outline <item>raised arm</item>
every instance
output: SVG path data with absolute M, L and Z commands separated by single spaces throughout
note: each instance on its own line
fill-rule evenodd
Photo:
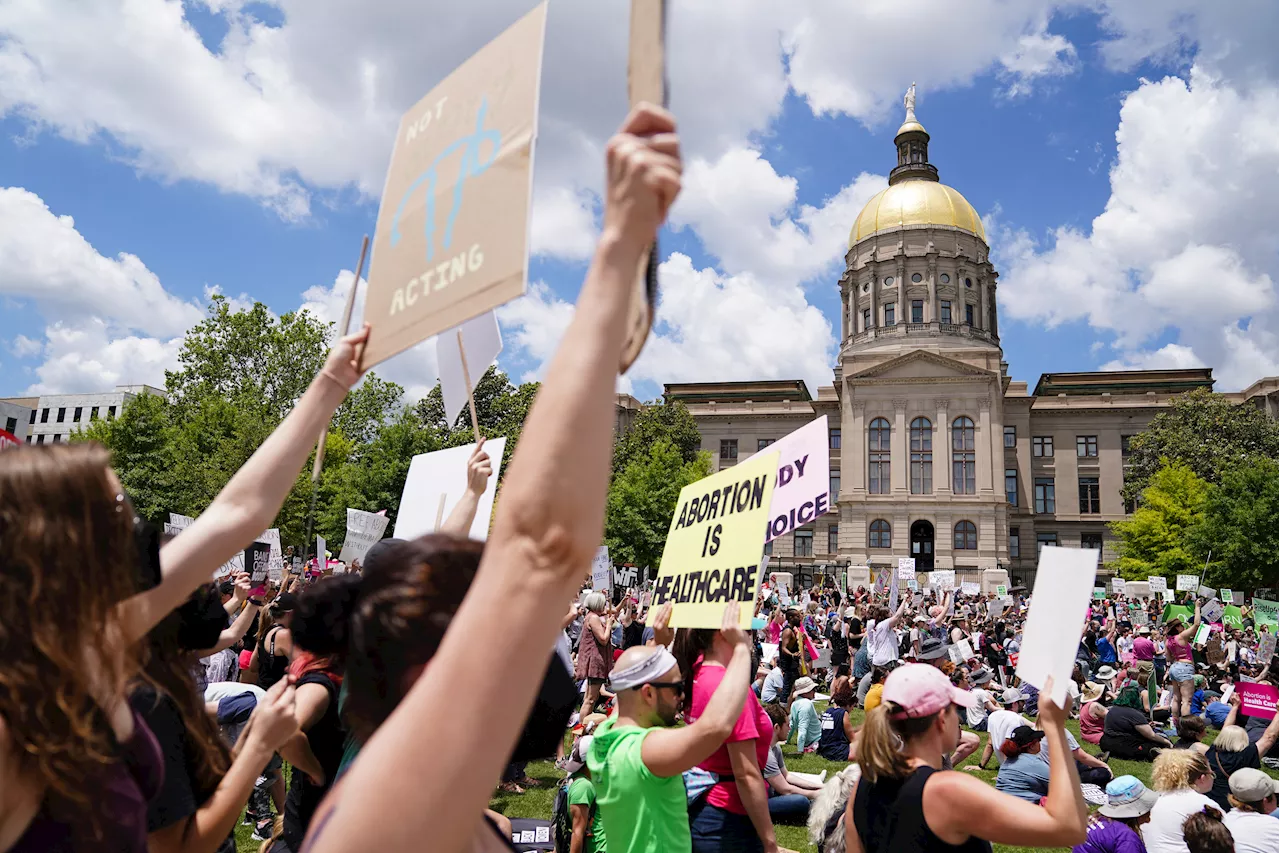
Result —
M 491 461 L 487 453 L 483 451 L 485 439 L 481 438 L 468 461 L 467 468 L 467 487 L 463 495 L 441 527 L 441 532 L 468 538 L 478 507 L 479 501 L 484 492 L 493 469 Z
M 356 362 L 356 349 L 368 338 L 368 325 L 359 332 L 339 340 L 320 371 L 292 411 L 233 477 L 204 512 L 183 533 L 163 545 L 160 552 L 162 580 L 155 588 L 134 596 L 123 603 L 123 627 L 131 639 L 139 639 L 202 584 L 207 583 L 213 572 L 260 536 L 272 523 L 310 454 L 315 439 L 361 375 Z
M 508 762 L 552 653 L 564 601 L 576 591 L 601 541 L 613 442 L 615 390 L 637 271 L 679 189 L 680 161 L 672 116 L 660 108 L 641 104 L 607 146 L 607 174 L 602 235 L 571 320 L 532 407 L 507 474 L 493 526 L 476 576 L 434 658 L 397 708 L 371 738 L 347 774 L 337 806 L 313 824 L 309 853 L 371 848 L 397 850 L 417 848 L 429 836 L 433 850 L 448 853 L 466 850 L 503 766 Z M 457 727 L 455 695 L 459 685 L 465 685 L 470 704 L 486 709 L 485 726 Z M 504 601 L 503 631 L 492 631 L 492 602 Z
M 897 610 L 885 623 L 887 630 L 892 630 L 897 626 L 906 612 L 910 602 L 910 598 L 904 598 L 900 604 Z
M 1180 640 L 1187 641 L 1194 635 L 1201 623 L 1201 608 L 1199 599 L 1197 597 L 1194 613 L 1194 618 L 1192 624 L 1178 635 Z

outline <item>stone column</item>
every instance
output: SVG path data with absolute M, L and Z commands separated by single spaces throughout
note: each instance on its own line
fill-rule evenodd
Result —
M 866 493 L 866 429 L 864 423 L 864 400 L 853 399 L 854 391 L 853 386 L 846 384 L 844 394 L 846 421 L 852 425 L 851 430 L 842 434 L 841 468 L 842 476 L 842 490 L 847 488 L 859 495 Z
M 993 486 L 992 482 L 993 466 L 991 432 L 991 417 L 990 413 L 991 403 L 990 398 L 984 398 L 978 401 L 980 414 L 977 434 L 975 438 L 976 463 L 977 467 L 977 483 L 979 494 L 988 495 L 992 493 Z
M 905 325 L 909 318 L 909 314 L 906 309 L 906 285 L 905 258 L 900 254 L 897 258 L 895 268 L 895 282 L 897 291 L 895 317 L 896 323 Z
M 895 412 L 893 441 L 891 445 L 892 491 L 897 494 L 907 492 L 909 471 L 908 453 L 909 441 L 906 427 L 905 410 L 909 400 L 896 398 L 893 402 Z
M 872 278 L 869 289 L 871 300 L 870 304 L 872 327 L 874 329 L 879 329 L 882 324 L 879 302 L 880 281 L 882 269 L 879 263 L 872 264 Z
M 842 344 L 850 338 L 851 334 L 849 321 L 850 316 L 851 290 L 847 282 L 844 281 L 842 289 L 842 329 L 841 342 Z
M 989 325 L 987 307 L 988 302 L 987 291 L 987 284 L 985 276 L 979 278 L 978 282 L 979 294 L 979 311 L 980 317 L 978 327 L 989 332 Z
M 937 411 L 937 418 L 933 440 L 933 484 L 935 493 L 947 493 L 951 492 L 950 479 L 950 428 L 947 415 L 949 400 L 945 398 L 939 398 L 934 401 Z
M 938 275 L 936 262 L 931 256 L 928 261 L 928 283 L 929 313 L 928 322 L 935 324 L 940 323 L 939 310 L 938 282 L 937 277 Z

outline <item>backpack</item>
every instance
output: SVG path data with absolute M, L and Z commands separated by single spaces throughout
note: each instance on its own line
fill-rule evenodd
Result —
M 558 783 L 553 802 L 552 822 L 554 846 L 556 853 L 569 853 L 573 827 L 568 800 L 568 790 L 575 777 L 568 777 Z M 593 822 L 598 804 L 594 801 L 589 808 L 588 821 L 588 829 Z

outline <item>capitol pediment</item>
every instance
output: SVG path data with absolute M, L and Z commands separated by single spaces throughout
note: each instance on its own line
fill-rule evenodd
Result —
M 964 362 L 925 350 L 915 350 L 847 376 L 846 381 L 854 383 L 865 382 L 879 382 L 899 380 L 931 380 L 990 379 L 994 377 L 991 372 Z

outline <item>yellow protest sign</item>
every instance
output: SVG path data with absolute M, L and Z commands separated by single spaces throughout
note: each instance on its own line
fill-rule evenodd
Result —
M 649 619 L 651 624 L 660 605 L 672 601 L 671 627 L 720 628 L 726 603 L 741 601 L 741 624 L 745 629 L 752 622 L 754 600 L 760 584 L 760 561 L 764 546 L 774 484 L 777 476 L 779 453 L 762 453 L 740 464 L 682 488 L 664 549 L 661 565 L 657 576 Z
M 372 329 L 361 362 L 365 369 L 523 294 L 526 282 L 528 215 L 546 9 L 544 1 L 457 68 L 402 117 L 391 159 L 376 226 L 364 316 Z

